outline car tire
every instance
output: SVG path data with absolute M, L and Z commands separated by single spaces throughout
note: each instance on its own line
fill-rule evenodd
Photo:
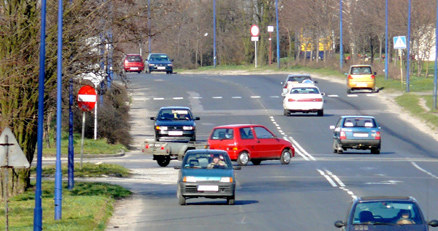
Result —
M 290 111 L 286 109 L 284 109 L 284 114 L 283 112 L 284 116 L 290 116 Z
M 339 143 L 335 140 L 333 145 L 334 153 L 342 154 L 344 149 L 342 147 Z
M 347 92 L 347 94 L 351 94 L 352 93 L 351 89 L 348 89 Z
M 254 164 L 252 165 L 260 165 L 261 164 L 261 160 L 259 159 L 254 159 L 250 161 Z
M 227 204 L 230 205 L 234 205 L 235 203 L 235 196 L 233 195 L 232 197 L 228 197 L 227 200 Z
M 242 152 L 238 155 L 237 162 L 240 166 L 246 166 L 248 164 L 250 157 L 249 158 L 249 153 L 245 151 Z
M 380 154 L 380 148 L 371 148 L 371 154 Z
M 318 109 L 317 116 L 323 116 L 324 114 L 323 109 L 319 110 Z
M 158 165 L 162 167 L 166 167 L 170 162 L 170 156 L 157 156 L 156 159 Z
M 183 206 L 184 205 L 186 205 L 186 198 L 184 196 L 180 195 L 179 196 L 178 198 L 179 204 Z
M 195 135 L 191 137 L 190 140 L 191 141 L 196 141 L 196 136 Z
M 289 149 L 284 149 L 281 154 L 280 160 L 281 164 L 286 165 L 290 163 L 292 157 L 291 153 Z

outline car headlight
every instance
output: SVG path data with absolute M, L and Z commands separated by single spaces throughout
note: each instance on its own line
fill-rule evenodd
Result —
M 196 182 L 196 177 L 192 176 L 186 176 L 183 178 L 183 182 Z
M 233 182 L 233 178 L 231 177 L 221 177 L 220 182 L 227 183 L 232 183 Z
M 183 130 L 194 130 L 194 127 L 192 126 L 183 126 Z
M 162 131 L 167 130 L 168 130 L 168 127 L 164 126 L 156 126 L 156 130 L 164 130 Z

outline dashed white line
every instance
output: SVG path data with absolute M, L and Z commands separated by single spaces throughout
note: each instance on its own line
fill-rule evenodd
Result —
M 375 94 L 368 94 L 365 96 L 371 97 L 375 97 L 377 95 Z
M 338 95 L 327 95 L 327 97 L 335 98 L 340 96 Z
M 224 97 L 220 96 L 214 96 L 211 98 L 216 99 L 222 99 Z
M 280 96 L 270 96 L 270 98 L 280 98 Z
M 195 99 L 202 99 L 202 97 L 198 96 L 195 96 L 191 98 Z
M 250 98 L 254 99 L 258 99 L 262 97 L 260 96 L 250 96 Z
M 240 96 L 232 96 L 233 99 L 242 99 L 242 97 Z
M 185 98 L 182 97 L 173 97 L 174 100 L 181 100 Z
M 358 95 L 356 95 L 348 94 L 347 97 L 358 97 Z
M 164 100 L 164 98 L 153 98 L 153 100 Z

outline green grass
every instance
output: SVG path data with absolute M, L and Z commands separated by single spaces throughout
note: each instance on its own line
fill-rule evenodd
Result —
M 428 125 L 434 129 L 438 128 L 438 114 L 433 108 L 433 97 L 431 96 L 422 96 L 411 93 L 406 93 L 398 97 L 396 97 L 396 102 L 401 106 L 408 111 L 413 115 L 421 119 L 427 123 Z M 427 110 L 421 106 L 420 105 L 420 98 L 422 98 L 426 101 L 426 105 L 429 109 L 433 110 Z
M 82 169 L 79 163 L 75 163 L 75 167 L 74 172 L 75 177 L 101 177 L 105 176 L 114 177 L 129 177 L 130 175 L 129 169 L 127 169 L 119 165 L 115 164 L 111 164 L 101 163 L 103 164 L 83 163 Z M 43 166 L 42 177 L 54 177 L 56 169 L 55 165 L 49 165 Z M 68 170 L 67 164 L 62 164 L 62 172 L 63 176 L 67 176 L 67 168 Z M 31 174 L 34 175 L 36 174 L 36 168 L 32 166 L 31 170 Z
M 62 220 L 54 220 L 54 183 L 49 181 L 42 182 L 42 190 L 43 230 L 50 231 L 67 231 L 97 230 L 95 231 L 105 230 L 106 225 L 113 212 L 115 200 L 127 197 L 132 193 L 120 186 L 103 183 L 96 183 L 76 182 L 74 189 L 70 191 L 66 189 L 66 184 L 63 185 L 62 206 Z M 33 230 L 33 220 L 35 204 L 34 197 L 35 195 L 34 190 L 30 190 L 20 195 L 10 198 L 9 203 L 9 230 L 20 231 L 29 230 Z M 0 226 L 5 228 L 5 214 L 4 209 L 0 211 Z M 2 202 L 0 206 L 4 208 L 4 203 Z
M 118 153 L 122 150 L 126 151 L 128 149 L 124 145 L 120 144 L 108 144 L 107 139 L 96 139 L 98 140 L 84 138 L 84 154 L 114 154 Z M 46 142 L 44 142 L 43 147 L 43 154 L 50 156 L 56 155 L 56 142 L 52 140 L 50 149 L 48 148 Z M 68 133 L 63 133 L 61 140 L 61 155 L 68 155 Z M 74 134 L 74 140 L 73 138 L 74 148 L 74 154 L 80 154 L 81 150 L 81 134 Z

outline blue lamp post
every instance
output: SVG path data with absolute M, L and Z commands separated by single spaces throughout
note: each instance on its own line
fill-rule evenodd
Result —
M 385 80 L 389 79 L 388 78 L 388 55 L 389 57 L 388 52 L 388 0 L 386 0 L 385 5 Z
M 215 68 L 217 64 L 216 51 L 216 0 L 213 0 L 213 41 L 214 39 L 213 44 L 213 58 L 214 66 Z
M 411 18 L 411 0 L 409 0 L 408 9 L 408 27 L 407 44 L 407 63 L 406 80 L 406 92 L 409 92 L 410 90 L 410 36 Z
M 343 21 L 342 6 L 342 0 L 340 0 L 340 7 L 339 5 L 340 13 L 340 70 L 342 73 L 343 67 Z
M 438 72 L 437 67 L 438 46 L 438 0 L 437 1 L 436 18 L 435 38 L 435 65 L 434 67 L 435 71 L 434 76 L 434 93 L 433 91 L 434 99 L 434 108 L 436 111 L 437 107 L 437 76 Z
M 279 23 L 278 6 L 278 0 L 276 0 L 275 4 L 276 6 L 276 27 L 277 31 L 276 29 L 277 35 L 276 33 L 277 39 L 277 67 L 280 68 L 280 47 L 279 30 Z

